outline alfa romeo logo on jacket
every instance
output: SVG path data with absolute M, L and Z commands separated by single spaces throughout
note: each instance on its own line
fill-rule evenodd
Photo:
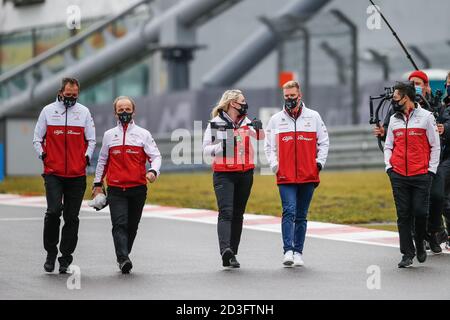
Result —
M 299 135 L 297 138 L 297 140 L 306 141 L 313 141 L 313 139 L 311 138 L 307 138 L 302 135 Z
M 286 136 L 282 138 L 282 141 L 287 142 L 294 139 L 293 138 L 292 136 Z

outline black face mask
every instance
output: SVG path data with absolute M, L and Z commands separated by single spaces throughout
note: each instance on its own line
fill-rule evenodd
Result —
M 121 113 L 119 113 L 117 114 L 120 122 L 124 125 L 130 123 L 132 119 L 132 113 L 129 113 L 125 111 Z
M 238 103 L 241 107 L 240 109 L 236 109 L 239 113 L 242 116 L 246 115 L 248 111 L 248 105 L 247 103 L 243 103 L 243 104 Z
M 392 105 L 394 112 L 403 112 L 403 111 L 405 107 L 405 105 L 400 105 L 399 102 L 401 99 L 398 101 L 392 100 Z
M 298 100 L 297 98 L 293 99 L 289 98 L 290 99 L 285 99 L 284 103 L 284 107 L 288 110 L 290 111 L 296 108 L 297 106 L 297 100 Z
M 75 97 L 69 97 L 63 96 L 62 99 L 64 105 L 68 108 L 72 107 L 76 104 L 77 100 L 77 98 Z
M 446 88 L 447 96 L 450 97 L 450 86 L 449 84 Z

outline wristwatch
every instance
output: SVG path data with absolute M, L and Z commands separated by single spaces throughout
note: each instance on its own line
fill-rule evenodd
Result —
M 92 189 L 93 187 L 93 189 L 97 187 L 103 187 L 103 183 L 101 182 L 95 182 L 93 185 Z

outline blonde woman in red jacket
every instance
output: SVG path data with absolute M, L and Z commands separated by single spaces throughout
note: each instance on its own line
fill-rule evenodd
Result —
M 252 121 L 247 118 L 248 105 L 243 94 L 240 90 L 226 90 L 219 102 L 212 112 L 212 119 L 206 129 L 203 142 L 204 157 L 213 157 L 212 167 L 213 171 L 213 182 L 219 210 L 217 229 L 218 233 L 220 252 L 224 267 L 240 268 L 240 265 L 236 258 L 241 237 L 245 208 L 250 194 L 253 181 L 254 161 L 254 153 L 251 143 L 251 138 L 264 139 L 261 121 L 256 119 Z

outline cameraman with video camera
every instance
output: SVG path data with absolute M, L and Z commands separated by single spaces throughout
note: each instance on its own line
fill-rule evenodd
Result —
M 423 108 L 431 112 L 433 112 L 440 109 L 440 105 L 431 93 L 431 89 L 429 85 L 429 79 L 425 72 L 418 70 L 413 72 L 409 75 L 408 80 L 414 83 L 415 90 L 416 94 L 416 100 L 421 106 Z M 378 136 L 384 141 L 386 137 L 385 133 L 389 125 L 390 117 L 395 113 L 391 108 L 383 121 L 383 126 L 376 126 L 373 130 L 373 135 Z
M 431 186 L 429 206 L 430 204 L 427 226 L 427 235 L 426 239 L 429 244 L 431 251 L 435 254 L 440 254 L 442 250 L 439 244 L 447 240 L 447 234 L 443 225 L 442 216 L 444 209 L 445 200 L 444 183 L 448 174 L 450 174 L 450 161 L 444 161 L 450 156 L 442 153 L 440 157 L 440 161 L 436 175 Z M 413 83 L 415 91 L 415 101 L 423 108 L 431 112 L 435 117 L 438 123 L 437 126 L 441 140 L 441 151 L 445 150 L 444 146 L 450 147 L 450 139 L 444 139 L 443 134 L 448 126 L 447 134 L 450 132 L 450 113 L 444 114 L 439 99 L 433 96 L 429 84 L 429 79 L 425 72 L 418 70 L 413 72 L 409 75 L 408 80 Z M 383 141 L 385 138 L 385 132 L 390 122 L 391 117 L 395 112 L 391 109 L 384 119 L 383 126 L 374 128 L 374 135 L 379 136 Z
M 417 255 L 418 262 L 423 263 L 427 257 L 425 245 L 426 229 L 431 184 L 439 163 L 440 147 L 439 136 L 436 121 L 431 112 L 424 109 L 415 102 L 415 89 L 413 83 L 397 83 L 394 88 L 392 102 L 394 114 L 390 119 L 384 149 L 384 155 L 386 170 L 391 182 L 398 217 L 397 222 L 400 241 L 400 250 L 403 256 L 401 261 L 398 265 L 399 268 L 406 268 L 412 265 L 412 259 Z M 413 241 L 413 228 L 414 230 L 414 237 L 415 247 Z

